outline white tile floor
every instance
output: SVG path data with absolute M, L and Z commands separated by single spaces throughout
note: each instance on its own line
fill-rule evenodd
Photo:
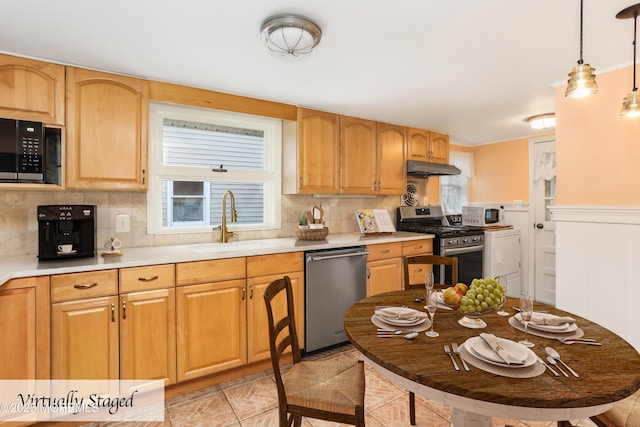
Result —
M 142 426 L 172 426 L 176 427 L 199 426 L 265 427 L 278 425 L 276 384 L 270 369 L 258 373 L 170 399 L 166 402 L 165 423 L 144 423 L 144 422 L 88 424 L 82 427 L 109 426 L 137 427 Z M 366 426 L 371 427 L 393 427 L 410 426 L 409 417 L 408 392 L 385 379 L 370 367 L 365 365 L 366 385 Z M 449 408 L 438 403 L 416 396 L 416 427 L 445 427 L 450 426 Z M 493 427 L 554 427 L 556 422 L 534 422 L 493 418 Z M 312 358 L 339 357 L 359 358 L 361 354 L 349 345 L 308 356 Z M 303 427 L 333 427 L 339 424 L 313 419 L 304 419 Z M 594 423 L 587 419 L 571 421 L 574 426 L 587 427 L 595 427 Z

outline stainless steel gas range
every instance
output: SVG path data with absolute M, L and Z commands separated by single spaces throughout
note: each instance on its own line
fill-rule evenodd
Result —
M 456 220 L 455 216 L 447 218 L 438 204 L 431 206 L 402 206 L 397 208 L 397 230 L 429 234 L 434 234 L 433 251 L 435 255 L 454 256 L 458 258 L 458 281 L 468 284 L 474 279 L 483 277 L 483 265 L 484 232 L 481 228 L 458 225 L 452 225 L 449 219 Z M 435 270 L 434 274 L 436 283 L 450 283 L 451 279 L 447 271 L 444 281 L 440 279 L 442 271 Z

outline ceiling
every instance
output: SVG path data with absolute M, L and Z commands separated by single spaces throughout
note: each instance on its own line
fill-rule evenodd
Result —
M 474 145 L 542 134 L 528 128 L 525 117 L 554 111 L 554 85 L 566 82 L 567 75 L 579 57 L 579 0 L 306 0 L 55 0 L 3 0 L 0 18 L 0 48 L 2 52 L 275 101 L 450 134 L 452 143 Z M 584 0 L 584 60 L 600 72 L 632 63 L 633 22 L 614 18 L 617 12 L 634 3 L 628 0 Z M 322 28 L 322 41 L 311 54 L 294 58 L 271 53 L 261 42 L 260 27 L 265 18 L 284 13 L 306 15 Z

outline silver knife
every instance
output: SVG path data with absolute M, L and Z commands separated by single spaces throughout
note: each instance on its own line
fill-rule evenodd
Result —
M 470 370 L 464 359 L 462 357 L 459 350 L 457 343 L 452 343 L 452 349 L 455 354 L 459 357 L 462 362 L 463 366 L 466 371 L 468 371 Z
M 553 373 L 553 375 L 557 377 L 561 375 L 557 373 L 557 372 L 550 367 L 547 363 L 543 361 L 541 357 L 537 356 L 538 362 L 546 366 L 546 367 L 549 371 Z

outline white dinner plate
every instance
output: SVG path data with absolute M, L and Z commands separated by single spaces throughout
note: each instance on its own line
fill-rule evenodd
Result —
M 424 323 L 427 319 L 426 317 L 422 318 L 404 319 L 398 319 L 381 316 L 376 314 L 375 317 L 379 320 L 387 324 L 394 326 L 413 326 L 418 325 Z
M 480 337 L 472 337 L 465 342 L 465 348 L 469 349 L 470 353 L 474 356 L 485 362 L 498 366 L 514 368 L 519 368 L 531 366 L 532 364 L 536 363 L 537 359 L 536 354 L 524 346 L 516 342 L 498 337 L 499 342 L 504 349 L 508 351 L 516 358 L 524 362 L 521 364 L 508 364 Z
M 379 308 L 374 312 L 378 315 L 381 315 L 385 317 L 391 317 L 401 319 L 405 319 L 416 318 L 416 310 L 410 308 L 404 307 L 385 307 L 383 308 Z
M 561 333 L 572 332 L 576 330 L 577 326 L 575 322 L 569 323 L 564 323 L 560 325 L 546 325 L 529 322 L 528 327 L 534 329 L 547 332 L 554 332 Z M 548 313 L 541 313 L 535 312 L 535 316 L 543 318 L 550 318 L 559 317 Z M 521 313 L 517 313 L 514 317 L 522 324 L 522 320 Z

